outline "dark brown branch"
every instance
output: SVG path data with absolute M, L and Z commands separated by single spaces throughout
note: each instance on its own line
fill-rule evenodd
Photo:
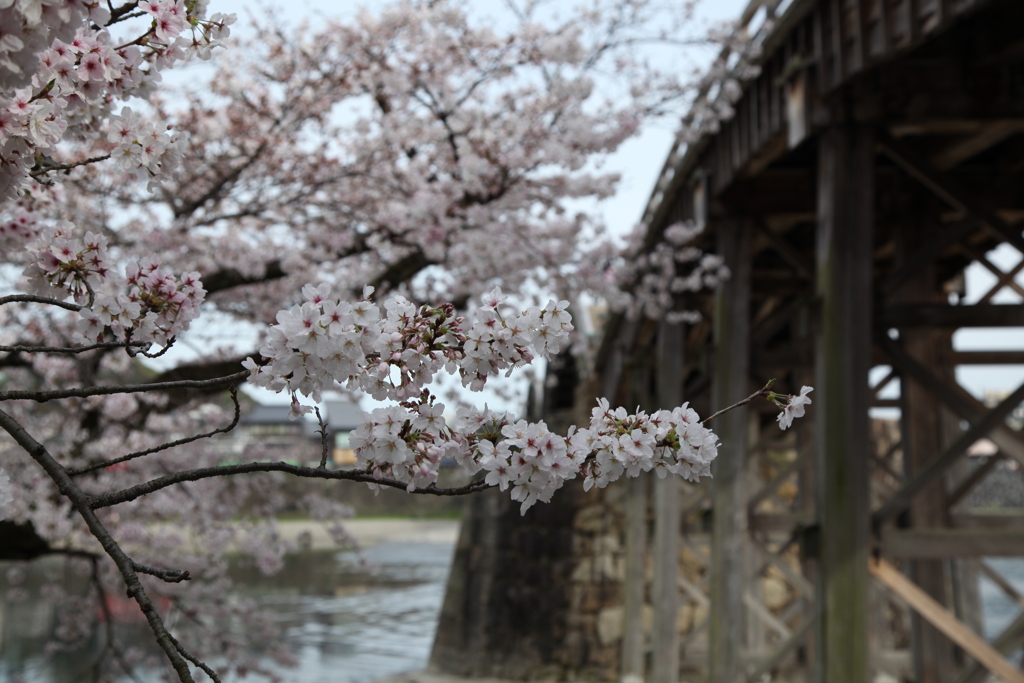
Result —
M 321 438 L 321 460 L 319 465 L 319 469 L 324 470 L 326 466 L 328 454 L 328 438 L 327 427 L 322 418 L 319 407 L 314 408 L 316 414 L 319 426 L 318 432 Z
M 347 480 L 379 485 L 407 491 L 407 483 L 386 478 L 378 479 L 368 470 L 330 470 L 303 466 L 282 462 L 253 462 L 230 465 L 220 465 L 177 472 L 154 479 L 120 491 L 93 496 L 91 502 L 94 510 L 132 501 L 159 490 L 184 482 L 256 472 L 281 472 L 300 477 L 335 480 Z M 490 487 L 481 480 L 460 487 L 442 488 L 433 485 L 420 489 L 415 489 L 410 493 L 443 496 L 459 496 L 483 490 Z
M 206 389 L 233 385 L 244 381 L 249 375 L 249 370 L 243 370 L 231 375 L 207 380 L 185 380 L 174 382 L 158 382 L 135 385 L 115 385 L 47 391 L 18 391 L 0 392 L 0 401 L 15 400 L 30 400 L 38 402 L 71 398 L 85 398 L 91 396 L 130 393 L 140 393 L 154 391 L 164 391 L 178 389 Z
M 240 406 L 237 395 L 236 387 L 230 387 L 230 392 L 234 405 L 234 413 L 232 422 L 225 427 L 221 427 L 209 432 L 180 439 L 152 448 L 136 452 L 90 465 L 80 468 L 67 470 L 68 474 L 73 477 L 100 469 L 132 460 L 141 457 L 210 437 L 233 430 L 238 424 L 240 417 Z
M 262 276 L 250 276 L 244 275 L 236 269 L 226 269 L 203 275 L 201 279 L 204 288 L 208 295 L 236 287 L 262 283 L 283 278 L 288 274 L 283 270 L 280 260 L 272 260 L 266 264 Z
M 4 297 L 0 297 L 0 305 L 11 303 L 36 303 L 52 305 L 76 312 L 82 310 L 84 307 L 78 304 L 62 301 L 47 297 L 25 294 L 19 294 L 17 295 L 11 295 Z
M 190 572 L 186 570 L 172 570 L 155 568 L 132 561 L 135 571 L 156 577 L 166 582 L 173 583 L 178 583 L 191 580 Z
M 110 342 L 103 342 L 80 347 L 58 347 L 36 346 L 19 345 L 9 346 L 0 345 L 0 352 L 17 353 L 54 353 L 77 354 L 89 351 L 101 349 L 112 349 L 129 347 L 146 347 L 150 346 L 150 342 L 133 342 L 114 341 Z
M 30 171 L 30 175 L 36 179 L 55 171 L 68 171 L 77 167 L 100 162 L 109 159 L 111 155 L 107 154 L 74 162 L 62 164 L 51 163 L 41 166 Z
M 197 667 L 204 671 L 209 678 L 215 683 L 223 683 L 218 675 L 213 669 L 197 658 L 189 653 L 173 636 L 170 636 L 171 641 L 179 653 L 186 659 Z

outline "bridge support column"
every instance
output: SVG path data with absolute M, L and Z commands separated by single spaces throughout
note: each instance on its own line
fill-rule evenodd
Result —
M 817 342 L 815 386 L 817 502 L 819 528 L 818 637 L 820 683 L 867 683 L 869 674 L 868 620 L 869 586 L 867 567 L 869 548 L 868 453 L 869 444 L 868 379 L 871 346 L 872 262 L 874 193 L 874 136 L 869 128 L 857 125 L 838 125 L 820 134 L 818 169 L 817 283 L 820 308 Z
M 713 523 L 712 531 L 709 648 L 709 683 L 733 683 L 744 680 L 743 666 L 744 618 L 743 595 L 747 587 L 744 555 L 747 533 L 747 507 L 743 484 L 748 445 L 747 440 L 748 410 L 741 407 L 718 418 L 713 427 L 722 440 L 712 471 Z M 732 272 L 730 279 L 721 286 L 716 296 L 715 319 L 715 366 L 711 405 L 717 410 L 749 396 L 750 321 L 749 314 L 751 259 L 751 227 L 740 220 L 728 219 L 719 224 L 719 252 Z

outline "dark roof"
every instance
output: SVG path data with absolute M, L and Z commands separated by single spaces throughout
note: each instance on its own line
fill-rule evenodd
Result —
M 257 404 L 252 411 L 242 418 L 242 422 L 246 424 L 264 424 L 295 423 L 289 417 L 290 407 L 287 405 L 261 405 Z
M 327 413 L 325 419 L 332 430 L 340 430 L 344 431 L 354 429 L 362 422 L 360 417 L 362 412 L 358 405 L 345 400 L 326 400 L 324 404 Z
M 361 423 L 360 416 L 361 411 L 357 404 L 341 400 L 326 400 L 320 411 L 331 430 L 349 431 L 356 428 Z M 265 405 L 257 404 L 241 421 L 245 424 L 294 424 L 299 421 L 305 426 L 308 420 L 297 421 L 289 418 L 290 407 L 286 404 L 276 405 Z M 314 420 L 312 432 L 316 430 Z

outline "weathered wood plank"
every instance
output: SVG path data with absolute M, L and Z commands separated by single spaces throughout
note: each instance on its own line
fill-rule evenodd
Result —
M 981 638 L 956 619 L 954 615 L 936 602 L 885 560 L 872 558 L 869 565 L 869 572 L 910 605 L 917 612 L 959 645 L 972 657 L 1008 683 L 1024 683 L 1024 674 Z
M 621 680 L 625 683 L 642 683 L 645 679 L 645 653 L 643 611 L 645 591 L 645 559 L 647 544 L 646 536 L 647 476 L 627 479 L 625 508 L 626 522 L 626 559 L 624 589 L 623 634 L 621 657 Z
M 1017 649 L 1024 638 L 1024 614 L 1021 614 L 993 640 L 992 647 L 1001 654 L 1008 657 Z M 953 683 L 983 683 L 987 677 L 987 673 L 983 667 L 975 661 L 969 663 L 957 677 Z
M 892 304 L 879 311 L 875 321 L 883 328 L 923 327 L 938 328 L 985 327 L 1013 327 L 1024 326 L 1024 306 L 1013 304 L 983 304 L 958 306 L 943 304 Z
M 654 505 L 655 523 L 653 545 L 653 567 L 652 604 L 654 611 L 652 630 L 652 660 L 651 683 L 677 683 L 679 672 L 679 636 L 677 627 L 679 596 L 678 575 L 679 571 L 680 483 L 675 476 L 654 480 Z M 656 385 L 659 404 L 666 407 L 681 405 L 682 399 L 684 330 L 682 324 L 662 321 L 659 327 Z
M 709 632 L 709 682 L 714 683 L 733 683 L 741 679 L 742 672 L 744 568 L 744 545 L 747 532 L 747 519 L 743 485 L 747 451 L 748 410 L 741 408 L 719 418 L 718 432 L 730 435 L 722 444 L 713 466 L 712 494 L 713 500 L 711 582 L 710 596 L 712 604 Z M 716 357 L 712 393 L 712 405 L 728 405 L 748 395 L 750 329 L 749 312 L 752 229 L 738 219 L 722 220 L 718 225 L 719 250 L 733 275 L 717 292 L 715 311 L 715 339 Z
M 877 546 L 878 550 L 885 556 L 924 559 L 943 559 L 953 557 L 1024 556 L 1024 537 L 1018 529 L 966 529 L 935 528 L 918 530 L 888 529 L 882 531 Z
M 827 129 L 820 135 L 818 167 L 817 286 L 821 307 L 816 356 L 815 428 L 816 440 L 817 506 L 820 526 L 828 532 L 820 534 L 818 610 L 821 615 L 816 642 L 819 652 L 822 680 L 831 683 L 867 683 L 869 672 L 868 625 L 869 584 L 866 571 L 869 541 L 868 526 L 868 370 L 870 355 L 872 241 L 874 228 L 874 140 L 870 127 L 849 125 Z

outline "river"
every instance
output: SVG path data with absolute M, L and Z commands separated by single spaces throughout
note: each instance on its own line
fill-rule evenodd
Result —
M 453 542 L 412 542 L 380 541 L 359 554 L 350 552 L 312 551 L 288 557 L 283 571 L 269 578 L 243 566 L 232 570 L 236 581 L 274 613 L 299 667 L 292 669 L 277 668 L 268 657 L 263 664 L 283 675 L 284 680 L 305 683 L 362 683 L 379 677 L 424 668 L 429 655 L 453 550 Z M 39 595 L 39 588 L 55 577 L 73 593 L 83 588 L 88 578 L 67 570 L 60 558 L 49 558 L 33 563 L 33 570 L 23 576 L 14 563 L 0 563 L 0 634 L 0 683 L 85 683 L 91 680 L 91 659 L 102 644 L 98 632 L 83 649 L 50 655 L 45 648 L 57 629 L 55 604 Z M 117 641 L 125 647 L 151 648 L 152 637 L 144 625 L 119 629 Z M 226 679 L 224 683 L 264 683 L 266 676 L 250 675 L 240 679 Z M 159 680 L 154 672 L 137 668 L 136 677 L 143 681 Z
M 396 540 L 379 540 L 359 553 L 318 550 L 288 557 L 284 570 L 273 577 L 262 576 L 253 568 L 238 567 L 233 571 L 236 581 L 274 613 L 299 666 L 293 669 L 276 668 L 268 658 L 264 663 L 281 674 L 284 680 L 305 683 L 361 683 L 393 674 L 422 669 L 427 663 L 453 552 L 454 533 L 442 533 L 430 542 L 414 541 L 415 533 Z M 85 683 L 92 679 L 90 661 L 102 644 L 98 630 L 83 649 L 49 655 L 44 648 L 57 629 L 55 603 L 40 596 L 39 589 L 56 579 L 73 593 L 86 585 L 87 577 L 70 570 L 59 557 L 34 562 L 32 572 L 22 573 L 14 563 L 0 563 L 0 683 Z M 995 584 L 982 577 L 981 590 L 986 636 L 991 639 L 1021 611 Z M 989 558 L 990 565 L 1006 577 L 1019 591 L 1024 592 L 1024 558 Z M 147 628 L 140 625 L 119 630 L 118 639 L 124 646 L 155 647 Z M 224 683 L 263 683 L 269 679 L 252 674 L 244 678 L 227 678 Z M 137 670 L 138 680 L 158 680 L 153 671 Z

